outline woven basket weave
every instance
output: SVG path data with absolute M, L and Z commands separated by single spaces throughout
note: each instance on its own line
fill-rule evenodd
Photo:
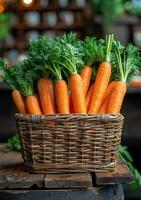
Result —
M 110 114 L 102 115 L 50 115 L 46 116 L 28 115 L 16 114 L 15 116 L 21 140 L 22 146 L 22 153 L 25 165 L 30 172 L 37 173 L 44 173 L 49 172 L 53 173 L 64 172 L 102 171 L 103 172 L 112 171 L 115 169 L 117 158 L 117 153 L 121 138 L 121 134 L 123 123 L 123 116 L 119 114 L 117 115 L 108 115 Z

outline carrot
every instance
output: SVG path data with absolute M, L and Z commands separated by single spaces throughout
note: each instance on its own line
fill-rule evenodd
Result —
M 53 106 L 54 111 L 57 112 L 55 111 L 56 109 L 55 104 L 55 100 L 54 87 L 52 81 L 48 79 L 49 81 L 49 89 L 51 97 L 51 101 Z
M 126 83 L 122 81 L 120 81 L 118 82 L 118 86 L 116 86 L 112 92 L 111 96 L 110 97 L 106 111 L 106 113 L 115 114 L 119 113 L 120 112 L 124 97 L 126 93 L 127 89 Z
M 95 83 L 93 88 L 92 95 L 89 108 L 88 113 L 90 114 L 94 114 L 98 112 L 100 108 L 105 93 L 110 79 L 111 73 L 111 64 L 107 62 L 102 62 L 99 67 L 98 70 L 96 77 Z
M 107 49 L 105 61 L 100 64 L 98 70 L 96 77 L 95 82 L 92 93 L 92 97 L 91 99 L 89 108 L 88 113 L 90 114 L 94 114 L 98 113 L 99 110 L 103 100 L 104 96 L 105 93 L 110 79 L 111 73 L 111 65 L 109 61 L 110 61 L 110 55 L 112 44 L 113 39 L 113 35 L 109 35 L 107 46 Z
M 92 70 L 91 66 L 87 65 L 86 65 L 82 71 L 81 73 L 81 77 L 83 81 L 84 87 L 84 93 L 86 97 L 87 93 L 90 83 L 92 74 Z
M 72 74 L 70 78 L 70 89 L 72 97 L 72 101 L 73 105 L 74 113 L 78 113 L 85 114 L 87 113 L 86 108 L 85 96 L 84 92 L 83 83 L 81 76 L 79 74 L 75 73 L 76 74 Z
M 102 103 L 98 112 L 99 114 L 103 114 L 107 111 L 106 110 L 108 104 L 108 100 L 111 94 L 114 89 L 118 84 L 118 81 L 112 81 L 108 86 L 106 90 L 106 92 L 103 99 Z
M 92 68 L 88 65 L 86 65 L 82 71 L 81 73 L 81 77 L 83 82 L 84 93 L 86 97 L 86 95 L 90 84 L 92 73 Z M 72 98 L 70 94 L 70 101 L 69 99 L 70 103 L 70 113 L 73 113 L 74 112 Z
M 50 91 L 51 82 L 49 79 L 45 78 L 41 78 L 38 82 L 37 84 L 40 100 L 43 113 L 44 114 L 54 114 L 55 112 L 55 106 L 52 101 L 51 97 L 52 95 Z
M 57 80 L 55 84 L 55 95 L 57 107 L 59 113 L 68 114 L 70 113 L 69 102 L 69 98 L 67 85 L 65 81 L 63 80 Z
M 90 87 L 86 96 L 86 106 L 87 110 L 88 110 L 90 102 L 93 89 L 94 84 L 93 83 Z
M 115 87 L 118 85 L 118 81 L 112 81 L 108 86 L 106 90 L 106 92 L 103 99 L 101 106 L 98 112 L 98 114 L 105 114 L 106 112 L 107 107 L 109 99 L 110 99 L 110 96 Z
M 41 109 L 42 106 L 41 105 L 39 94 L 36 94 L 37 99 L 38 101 L 38 103 Z M 41 110 L 42 112 L 42 109 Z
M 27 109 L 29 114 L 40 115 L 42 114 L 38 101 L 37 96 L 33 95 L 32 96 L 28 96 L 26 99 L 26 103 Z
M 110 98 L 110 94 L 105 100 L 101 106 L 98 112 L 98 114 L 105 114 L 106 112 L 107 106 Z
M 74 113 L 72 101 L 72 97 L 73 96 L 69 95 L 69 103 L 70 113 Z
M 131 84 L 129 85 L 135 87 L 133 86 L 137 87 L 140 87 L 141 85 L 141 81 L 139 80 L 134 80 L 136 81 L 132 81 L 129 83 Z
M 120 112 L 124 97 L 126 93 L 127 89 L 127 83 L 131 80 L 133 76 L 139 68 L 140 67 L 140 63 L 141 61 L 139 48 L 136 47 L 131 44 L 127 45 L 127 47 L 124 47 L 119 44 L 119 42 L 115 41 L 114 44 L 114 49 L 116 57 L 116 61 L 114 62 L 112 68 L 113 66 L 114 72 L 113 77 L 116 77 L 117 81 L 118 79 L 118 84 L 114 88 L 111 94 L 106 111 L 106 113 L 115 114 L 119 113 Z
M 19 79 L 17 80 L 20 80 L 19 76 L 17 76 L 13 77 L 13 70 L 11 74 L 11 70 L 15 69 L 15 67 L 13 67 L 9 68 L 5 62 L 6 61 L 4 61 L 0 59 L 0 79 L 5 81 L 5 83 L 11 87 L 12 91 L 12 98 L 15 104 L 18 111 L 23 114 L 27 114 L 27 109 L 25 104 L 25 100 L 24 99 L 23 94 L 19 88 L 18 86 L 17 88 L 17 83 L 16 78 L 18 77 Z
M 72 115 L 74 112 L 74 111 L 73 107 L 71 107 L 70 112 Z
M 18 91 L 20 90 L 16 90 L 16 89 L 12 91 L 12 97 L 18 111 L 23 114 L 27 114 L 27 111 L 25 103 L 24 98 L 20 92 Z
M 69 95 L 69 107 L 71 111 L 72 104 L 71 95 Z
M 118 81 L 113 81 L 111 82 L 110 82 L 108 86 L 104 95 L 104 96 L 103 100 L 102 105 L 104 102 L 107 98 L 112 92 L 114 88 L 118 85 Z

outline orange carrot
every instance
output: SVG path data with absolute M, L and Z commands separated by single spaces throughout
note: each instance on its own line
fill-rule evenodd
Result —
M 72 115 L 74 112 L 74 111 L 73 107 L 71 107 L 70 112 Z
M 70 112 L 71 114 L 75 112 L 74 111 L 72 99 L 71 98 L 71 103 Z
M 83 83 L 81 76 L 79 74 L 75 73 L 76 74 L 72 74 L 70 78 L 70 89 L 72 97 L 72 101 L 73 105 L 74 113 L 78 113 L 85 114 L 87 113 L 86 108 L 85 96 L 84 92 Z
M 69 107 L 71 111 L 72 104 L 71 95 L 69 95 Z
M 82 71 L 81 73 L 81 77 L 83 81 L 84 87 L 84 93 L 86 97 L 87 93 L 90 83 L 92 74 L 92 68 L 88 65 L 86 65 Z
M 50 88 L 51 82 L 49 79 L 45 78 L 41 78 L 38 82 L 37 87 L 38 85 L 38 89 L 40 100 L 43 113 L 44 114 L 54 114 L 55 112 L 55 105 L 53 105 L 53 101 L 52 103 Z
M 40 115 L 42 114 L 38 101 L 37 96 L 33 96 L 35 95 L 31 96 L 28 96 L 26 99 L 26 103 L 27 109 L 29 114 Z
M 115 114 L 119 113 L 123 102 L 124 97 L 126 93 L 127 89 L 126 83 L 122 81 L 120 81 L 118 82 L 118 86 L 116 86 L 112 92 L 111 96 L 110 97 L 106 111 L 106 113 Z
M 103 99 L 101 106 L 98 112 L 99 114 L 103 114 L 106 113 L 107 105 L 108 105 L 108 101 L 112 92 L 117 85 L 118 85 L 118 81 L 112 81 L 108 86 L 106 90 L 106 92 Z
M 93 83 L 90 87 L 86 96 L 86 106 L 87 110 L 88 110 L 90 102 L 93 89 L 94 84 Z
M 127 85 L 126 85 L 132 77 L 136 71 L 137 70 L 139 69 L 140 65 L 140 56 L 139 49 L 136 47 L 130 44 L 125 48 L 126 47 L 122 47 L 122 52 L 119 44 L 120 43 L 115 41 L 114 45 L 114 49 L 116 57 L 116 62 L 113 63 L 114 70 L 114 74 L 116 74 L 116 78 L 118 79 L 118 84 L 113 90 L 110 97 L 106 111 L 106 113 L 111 114 L 116 114 L 120 113 L 121 108 L 127 89 Z
M 104 103 L 107 98 L 112 92 L 114 88 L 118 85 L 118 81 L 114 81 L 110 82 L 108 86 L 104 95 L 104 96 L 102 104 Z
M 55 95 L 57 107 L 59 113 L 68 114 L 70 113 L 69 102 L 69 98 L 67 85 L 65 81 L 63 80 L 57 80 L 55 84 Z
M 107 87 L 108 86 L 111 74 L 111 70 L 110 57 L 112 46 L 113 39 L 113 35 L 109 35 L 106 41 L 107 45 L 105 57 L 105 61 L 102 62 L 99 66 L 96 77 L 95 82 L 92 93 L 92 95 L 88 112 L 90 114 L 94 114 L 98 113 L 99 110 L 103 100 Z
M 20 90 L 13 90 L 12 93 L 12 97 L 14 102 L 16 106 L 18 111 L 23 114 L 27 114 L 27 111 L 24 98 L 19 91 Z
M 92 68 L 88 65 L 86 65 L 82 71 L 81 73 L 81 77 L 83 82 L 84 92 L 84 93 L 86 97 L 87 93 L 90 83 L 92 74 Z M 70 96 L 70 112 L 73 113 L 74 112 L 72 100 L 71 95 Z
M 92 97 L 91 99 L 89 108 L 88 113 L 91 114 L 96 114 L 99 110 L 103 100 L 104 96 L 105 93 L 110 79 L 111 73 L 111 64 L 108 62 L 102 62 L 99 67 L 98 70 L 96 77 L 95 82 L 92 93 Z
M 36 94 L 36 95 L 38 102 L 39 105 L 42 112 L 41 106 L 42 108 L 41 104 L 39 94 Z
M 52 81 L 48 79 L 49 81 L 48 80 L 49 85 L 49 89 L 51 97 L 52 107 L 53 105 L 54 112 L 56 112 L 55 109 L 56 111 L 55 104 L 55 100 L 54 87 Z
M 70 113 L 74 113 L 72 100 L 72 96 L 70 94 L 69 97 L 69 103 Z
M 110 94 L 105 100 L 101 106 L 98 112 L 98 114 L 105 114 L 106 112 L 106 111 L 110 97 Z

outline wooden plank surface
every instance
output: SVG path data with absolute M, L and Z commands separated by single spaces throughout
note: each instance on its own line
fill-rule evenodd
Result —
M 103 185 L 121 183 L 130 183 L 134 181 L 134 178 L 130 172 L 128 168 L 121 159 L 118 159 L 118 164 L 117 164 L 115 172 L 109 173 L 104 173 L 98 172 L 100 173 L 95 173 L 95 180 L 97 185 Z
M 4 146 L 0 145 L 0 189 L 9 188 L 9 189 L 16 188 L 30 188 L 35 185 L 39 188 L 45 188 L 49 189 L 56 188 L 83 188 L 92 187 L 98 185 L 103 185 L 119 183 L 128 183 L 132 181 L 133 179 L 128 169 L 123 162 L 119 161 L 115 172 L 113 173 L 75 173 L 53 174 L 32 174 L 26 171 L 24 167 L 22 158 L 20 153 L 14 152 L 9 153 L 5 153 L 3 152 Z
M 26 188 L 31 188 L 33 186 L 37 186 L 39 188 L 43 188 L 44 186 L 44 176 L 46 175 L 41 174 L 37 174 L 33 175 L 28 173 L 29 172 L 25 172 L 24 167 L 20 165 L 12 165 L 9 167 L 4 169 L 0 169 L 0 189 L 9 188 L 9 189 Z
M 91 174 L 89 173 L 67 173 L 63 174 L 46 174 L 45 181 L 45 187 L 48 188 L 84 188 L 91 187 L 93 186 Z
M 24 167 L 22 158 L 21 154 L 17 152 L 5 153 L 3 151 L 5 147 L 6 146 L 2 145 L 0 147 L 0 189 L 9 188 L 9 189 L 20 188 L 29 188 L 36 185 L 39 189 L 40 188 L 44 187 L 44 181 L 45 175 L 41 174 L 30 174 L 26 171 Z
M 13 190 L 15 191 L 10 190 L 0 191 L 0 200 L 80 200 L 78 199 L 85 200 L 124 200 L 122 185 L 115 185 L 113 186 L 99 187 L 80 189 L 67 189 L 61 190 L 63 189 L 57 190 Z

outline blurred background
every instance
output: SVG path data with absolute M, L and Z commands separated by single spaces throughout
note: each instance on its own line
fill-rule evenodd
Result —
M 117 39 L 118 39 L 125 44 L 132 42 L 140 48 L 141 46 L 141 0 L 66 0 L 0 0 L 0 57 L 3 57 L 11 65 L 19 60 L 24 59 L 27 53 L 29 41 L 37 38 L 41 34 L 52 37 L 72 31 L 77 32 L 79 38 L 83 38 L 87 35 L 95 36 L 98 38 L 104 37 L 107 33 L 114 33 Z M 122 113 L 125 117 L 124 129 L 122 139 L 122 144 L 128 146 L 130 152 L 134 159 L 134 163 L 141 173 L 141 160 L 140 156 L 141 152 L 141 76 L 139 73 L 132 81 L 125 98 Z M 12 115 L 17 111 L 11 99 L 11 90 L 1 81 L 0 86 L 0 142 L 6 142 L 8 137 L 15 133 L 16 133 L 16 126 Z M 133 191 L 128 187 L 125 189 L 126 199 L 141 199 L 141 188 Z

